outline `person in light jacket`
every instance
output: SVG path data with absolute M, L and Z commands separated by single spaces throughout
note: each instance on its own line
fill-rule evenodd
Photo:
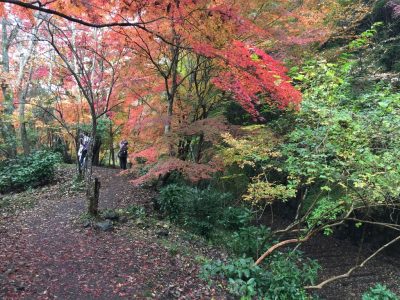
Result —
M 85 163 L 87 153 L 90 141 L 90 137 L 88 136 L 84 133 L 80 133 L 79 141 L 79 145 L 78 156 L 80 166 L 83 167 Z

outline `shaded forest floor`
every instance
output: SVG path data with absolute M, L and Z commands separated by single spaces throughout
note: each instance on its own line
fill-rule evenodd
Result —
M 224 258 L 222 252 L 217 249 L 209 247 L 206 242 L 153 217 L 135 217 L 116 223 L 112 231 L 102 231 L 93 227 L 84 228 L 85 218 L 85 208 L 84 194 L 72 180 L 74 172 L 73 167 L 66 167 L 58 177 L 57 183 L 32 191 L 7 196 L 0 200 L 0 299 L 190 299 L 226 299 L 230 297 L 220 288 L 210 288 L 197 276 L 201 264 L 205 257 L 212 258 Z M 360 299 L 361 294 L 377 282 L 385 283 L 395 291 L 400 292 L 400 268 L 398 260 L 385 256 L 380 256 L 356 273 L 354 277 L 342 280 L 329 285 L 319 293 L 322 299 Z M 152 200 L 155 195 L 152 191 L 131 186 L 126 176 L 118 176 L 118 170 L 97 168 L 95 173 L 101 180 L 100 205 L 101 210 L 143 206 L 148 215 L 152 213 Z M 367 250 L 361 252 L 347 240 L 338 240 L 320 236 L 301 248 L 308 256 L 318 259 L 323 267 L 322 278 L 345 272 L 352 266 L 357 258 L 367 255 Z M 1 207 L 1 203 L 6 203 L 5 198 L 18 204 Z

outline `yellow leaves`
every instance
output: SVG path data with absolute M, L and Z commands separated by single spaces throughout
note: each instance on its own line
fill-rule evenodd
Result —
M 295 189 L 294 185 L 286 186 L 282 184 L 277 184 L 269 182 L 266 178 L 266 173 L 270 170 L 274 170 L 274 172 L 282 172 L 282 169 L 277 166 L 273 163 L 273 159 L 281 157 L 283 155 L 276 149 L 281 141 L 268 127 L 260 125 L 254 125 L 241 128 L 246 135 L 240 138 L 236 138 L 228 133 L 222 135 L 223 141 L 229 146 L 222 149 L 222 158 L 227 166 L 235 164 L 242 168 L 246 166 L 257 168 L 262 168 L 261 174 L 252 178 L 253 182 L 249 184 L 247 191 L 243 198 L 245 201 L 249 201 L 253 203 L 266 202 L 271 203 L 276 200 L 286 200 L 295 196 Z
M 274 83 L 277 87 L 278 86 L 283 82 L 283 79 L 278 75 L 273 75 L 273 76 L 275 79 Z
M 356 154 L 355 152 L 351 151 L 344 151 L 337 153 L 337 156 L 343 158 L 344 160 L 348 160 L 354 158 Z
M 306 185 L 310 185 L 314 183 L 315 181 L 315 177 L 308 177 L 306 182 L 305 183 Z
M 274 149 L 279 142 L 279 139 L 268 129 L 264 126 L 256 125 L 245 127 L 242 129 L 250 134 L 240 139 L 234 138 L 231 134 L 227 133 L 222 134 L 223 141 L 230 147 L 222 149 L 222 156 L 225 164 L 230 165 L 236 163 L 242 168 L 246 165 L 254 167 L 257 161 L 264 161 L 271 158 L 276 158 L 281 156 L 280 152 Z
M 325 191 L 330 192 L 331 190 L 332 189 L 328 186 L 323 186 L 319 189 L 321 189 L 321 191 Z
M 271 203 L 276 200 L 286 200 L 295 196 L 296 191 L 284 185 L 270 183 L 270 182 L 261 181 L 252 182 L 248 187 L 247 193 L 243 197 L 244 201 L 249 201 L 253 203 L 258 203 L 262 201 L 266 202 Z
M 373 173 L 368 173 L 357 176 L 360 177 L 356 180 L 355 180 L 353 184 L 355 188 L 359 188 L 363 189 L 373 185 L 374 177 L 379 176 L 386 174 L 385 172 L 377 172 Z M 375 186 L 375 188 L 378 188 L 378 186 Z
M 360 181 L 362 180 L 354 182 L 354 187 L 359 188 L 365 188 L 367 185 L 368 184 L 364 181 Z

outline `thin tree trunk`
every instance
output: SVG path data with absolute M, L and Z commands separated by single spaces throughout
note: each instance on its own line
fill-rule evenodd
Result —
M 204 134 L 202 133 L 199 138 L 198 147 L 195 160 L 196 163 L 199 163 L 202 155 L 202 147 L 204 140 Z
M 115 167 L 115 159 L 114 142 L 114 134 L 112 126 L 112 122 L 110 122 L 109 130 L 110 146 L 109 151 L 110 149 L 110 157 L 112 161 L 112 166 Z
M 86 158 L 86 174 L 85 172 L 86 178 L 86 193 L 88 204 L 88 213 L 93 216 L 97 216 L 98 212 L 98 207 L 100 187 L 100 183 L 98 179 L 91 176 L 93 175 L 92 171 L 93 162 L 92 164 L 93 156 L 94 144 L 96 143 L 97 127 L 97 120 L 93 100 L 90 104 L 91 115 L 92 119 L 92 126 L 91 137 Z
M 16 136 L 15 128 L 11 121 L 14 109 L 12 102 L 11 96 L 7 87 L 7 83 L 2 83 L 1 87 L 4 101 L 3 102 L 4 108 L 3 113 L 3 117 L 0 122 L 0 131 L 3 139 L 5 143 L 5 150 L 9 157 L 15 157 L 17 154 L 17 149 L 15 140 Z M 15 27 L 8 36 L 7 29 L 7 22 L 6 18 L 2 18 L 1 25 L 2 23 L 2 68 L 4 73 L 9 73 L 9 50 L 10 44 L 12 40 L 16 35 L 19 28 Z
M 174 95 L 169 94 L 167 100 L 168 105 L 167 110 L 167 118 L 166 123 L 164 127 L 164 133 L 167 134 L 171 131 L 171 125 L 172 121 L 173 111 Z
M 100 152 L 102 143 L 101 139 L 96 139 L 94 144 L 93 151 L 93 165 L 95 166 L 99 166 L 100 164 Z
M 173 109 L 174 101 L 178 88 L 178 73 L 179 51 L 179 37 L 176 33 L 172 28 L 174 36 L 174 45 L 171 45 L 171 52 L 172 56 L 171 65 L 171 69 L 172 83 L 170 91 L 168 85 L 168 78 L 165 78 L 165 81 L 167 89 L 167 120 L 164 129 L 164 133 L 167 134 L 171 131 L 172 118 L 173 114 Z
M 31 64 L 29 72 L 29 78 L 24 89 L 20 94 L 19 101 L 19 114 L 20 132 L 20 136 L 21 142 L 23 147 L 24 155 L 29 155 L 30 153 L 30 145 L 29 141 L 26 127 L 25 112 L 25 107 L 27 96 L 29 89 L 32 76 L 32 74 L 33 68 Z
M 20 59 L 19 71 L 18 73 L 17 84 L 16 84 L 19 102 L 19 112 L 20 132 L 20 136 L 21 142 L 23 146 L 24 154 L 27 155 L 30 153 L 30 148 L 29 141 L 27 135 L 25 115 L 25 106 L 28 93 L 31 82 L 33 70 L 33 66 L 30 61 L 35 51 L 38 42 L 36 37 L 40 24 L 39 22 L 32 30 L 32 34 L 27 49 L 27 54 Z M 28 75 L 29 74 L 27 79 L 25 79 L 25 69 L 30 63 Z M 26 80 L 24 85 L 24 79 Z

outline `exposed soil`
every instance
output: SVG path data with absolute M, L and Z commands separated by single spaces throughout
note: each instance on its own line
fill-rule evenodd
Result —
M 378 254 L 363 267 L 354 271 L 350 277 L 341 279 L 327 284 L 318 293 L 322 299 L 361 299 L 363 293 L 378 283 L 384 284 L 399 296 L 400 294 L 400 265 L 399 256 L 395 257 L 385 254 Z M 317 260 L 322 267 L 319 280 L 322 281 L 333 276 L 344 274 L 356 264 L 361 262 L 378 249 L 365 244 L 361 247 L 357 246 L 355 242 L 350 239 L 339 240 L 331 237 L 321 235 L 315 237 L 300 247 L 299 249 L 304 252 L 306 256 Z
M 333 300 L 344 300 L 361 299 L 363 294 L 378 283 L 385 285 L 399 296 L 400 294 L 400 243 L 396 243 L 391 249 L 391 253 L 383 252 L 379 254 L 366 263 L 363 267 L 355 270 L 349 277 L 339 279 L 326 284 L 321 290 L 311 290 L 314 294 L 318 295 L 320 299 Z M 363 261 L 382 245 L 374 245 L 370 243 L 360 243 L 360 240 L 347 236 L 342 236 L 340 239 L 333 236 L 326 236 L 320 233 L 298 247 L 297 249 L 303 252 L 306 257 L 317 260 L 321 267 L 316 284 L 332 277 L 347 273 L 350 269 Z M 271 222 L 271 217 L 268 213 L 263 216 L 263 221 L 266 225 L 276 229 L 281 229 L 286 227 L 289 223 L 288 219 L 279 216 L 275 213 L 273 225 Z M 284 238 L 297 238 L 297 235 L 291 236 L 290 235 Z
M 213 299 L 228 299 L 229 296 L 219 289 L 210 288 L 197 277 L 200 264 L 198 257 L 224 257 L 223 253 L 217 249 L 211 248 L 199 239 L 191 240 L 190 235 L 166 224 L 169 232 L 167 237 L 157 236 L 159 221 L 150 218 L 144 223 L 131 220 L 123 224 L 118 223 L 112 231 L 103 232 L 92 227 L 83 228 L 81 216 L 86 212 L 84 193 L 72 190 L 70 184 L 74 169 L 65 169 L 58 184 L 40 189 L 29 195 L 22 193 L 13 196 L 17 199 L 37 198 L 33 201 L 29 200 L 29 209 L 14 209 L 11 214 L 0 215 L 0 299 Z M 329 284 L 317 294 L 323 299 L 360 299 L 363 292 L 376 283 L 383 283 L 400 295 L 400 265 L 399 260 L 386 255 L 380 255 L 364 267 L 355 272 L 354 276 Z M 323 267 L 320 280 L 346 272 L 357 260 L 369 254 L 368 249 L 361 250 L 349 240 L 340 240 L 320 235 L 300 248 L 307 256 L 317 259 Z M 95 173 L 101 180 L 100 209 L 122 208 L 133 204 L 144 206 L 149 213 L 152 209 L 152 200 L 156 193 L 149 190 L 129 185 L 127 176 L 119 176 L 119 170 L 96 168 Z
M 223 292 L 208 288 L 197 276 L 200 264 L 194 260 L 196 256 L 207 252 L 218 256 L 218 252 L 187 240 L 178 239 L 172 228 L 168 237 L 158 237 L 154 226 L 147 224 L 138 226 L 132 221 L 116 227 L 111 232 L 104 232 L 91 228 L 84 228 L 78 217 L 86 211 L 83 193 L 76 193 L 67 189 L 63 191 L 61 184 L 46 189 L 34 208 L 3 219 L 0 225 L 0 299 L 147 299 L 209 299 L 213 297 L 220 299 L 226 298 Z M 101 209 L 122 207 L 132 204 L 141 204 L 151 205 L 154 194 L 150 191 L 134 187 L 128 183 L 126 177 L 117 176 L 119 170 L 107 169 L 96 169 L 95 174 L 100 178 L 102 186 L 100 200 Z

